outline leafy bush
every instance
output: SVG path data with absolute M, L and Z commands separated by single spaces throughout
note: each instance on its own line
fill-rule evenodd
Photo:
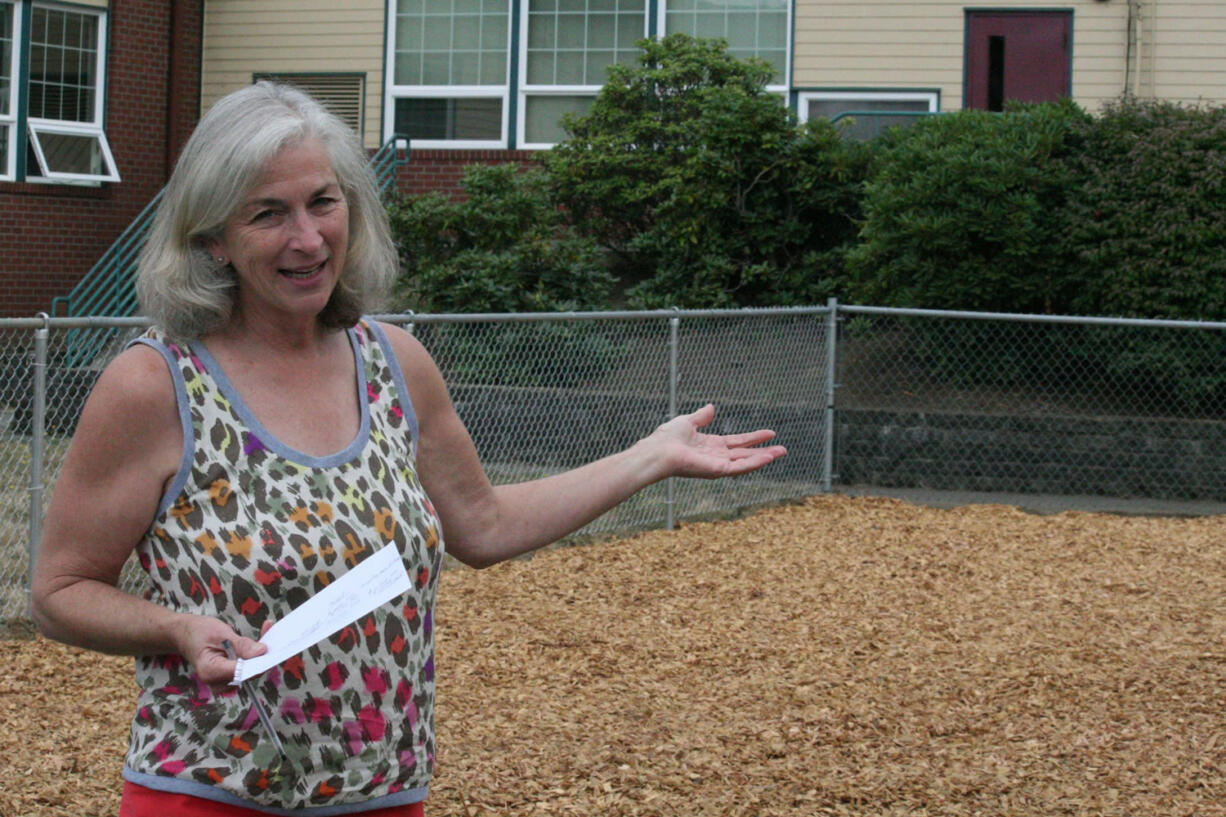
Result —
M 1226 320 L 1226 108 L 1188 108 L 1167 102 L 1120 100 L 1078 128 L 1079 149 L 1069 162 L 1079 181 L 1064 213 L 1063 245 L 1078 284 L 1070 307 L 1080 313 L 1151 318 Z M 1113 348 L 1109 354 L 1089 345 L 1073 351 L 1145 390 L 1167 393 L 1186 410 L 1226 401 L 1226 378 L 1220 362 L 1226 355 L 1226 338 L 1217 332 L 1199 344 L 1183 333 L 1112 330 Z
M 502 312 L 575 310 L 605 308 L 613 282 L 594 243 L 575 234 L 549 197 L 544 172 L 508 164 L 495 166 L 473 165 L 466 169 L 463 184 L 466 199 L 453 202 L 438 192 L 406 198 L 389 208 L 391 226 L 401 252 L 402 266 L 398 307 L 430 312 Z
M 465 200 L 452 202 L 438 192 L 408 198 L 388 208 L 393 232 L 401 251 L 402 267 L 398 308 L 435 313 L 546 312 L 607 309 L 613 282 L 594 243 L 575 234 L 548 195 L 543 171 L 509 165 L 468 167 L 464 177 Z M 595 332 L 581 331 L 572 326 L 551 322 L 524 324 L 424 325 L 417 331 L 456 378 L 485 383 L 540 386 L 564 386 L 598 373 L 620 357 L 623 347 Z
M 1072 305 L 1079 311 L 1105 315 L 1226 320 L 1226 108 L 1185 108 L 1173 103 L 1125 100 L 1108 106 L 1097 118 L 1079 127 L 1080 149 L 1070 162 L 1080 181 L 1066 211 L 1062 241 L 1075 266 L 1079 285 Z
M 1074 127 L 1088 118 L 1075 104 L 1066 102 L 1018 107 L 1003 115 L 970 109 L 926 119 L 883 140 L 864 194 L 861 242 L 848 256 L 851 295 L 856 300 L 883 305 L 1018 312 L 1047 312 L 1068 301 L 1070 283 L 1062 273 L 1067 267 L 1059 244 L 1060 212 L 1073 180 L 1064 162 Z
M 570 136 L 544 157 L 556 195 L 578 228 L 609 250 L 614 273 L 637 285 L 628 294 L 633 305 L 707 307 L 815 302 L 825 298 L 842 272 L 842 245 L 853 237 L 858 187 L 865 164 L 862 146 L 842 141 L 827 122 L 799 129 L 778 95 L 765 91 L 773 69 L 762 60 L 736 60 L 721 40 L 700 40 L 672 34 L 660 41 L 643 40 L 640 66 L 615 65 L 588 114 L 563 121 Z
M 865 188 L 860 243 L 848 254 L 849 296 L 856 301 L 890 306 L 1009 312 L 1055 312 L 1067 297 L 1066 266 L 1053 236 L 1059 232 L 1060 209 L 1072 180 L 1063 161 L 1074 125 L 1088 117 L 1072 103 L 1019 106 L 1004 114 L 969 109 L 920 120 L 910 128 L 891 131 L 876 142 L 877 153 Z M 1053 359 L 1046 332 L 1020 337 L 990 322 L 913 320 L 912 352 L 944 383 L 1011 387 L 1054 377 L 1049 367 Z

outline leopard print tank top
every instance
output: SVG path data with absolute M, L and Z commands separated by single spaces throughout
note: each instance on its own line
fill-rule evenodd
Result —
M 282 617 L 380 548 L 398 548 L 414 588 L 255 679 L 250 692 L 214 695 L 179 655 L 143 656 L 135 661 L 139 695 L 124 772 L 126 780 L 154 789 L 192 795 L 276 813 L 343 814 L 424 800 L 434 761 L 433 609 L 443 554 L 439 520 L 415 473 L 416 421 L 403 376 L 382 328 L 365 320 L 347 332 L 355 357 L 361 412 L 361 431 L 348 447 L 332 456 L 314 457 L 293 450 L 264 430 L 202 344 L 178 343 L 154 329 L 138 340 L 161 352 L 174 378 L 185 444 L 179 470 L 137 552 L 151 583 L 145 597 L 172 610 L 222 618 L 240 634 L 258 639 L 262 623 Z M 281 758 L 257 718 L 247 694 L 261 696 L 289 758 Z

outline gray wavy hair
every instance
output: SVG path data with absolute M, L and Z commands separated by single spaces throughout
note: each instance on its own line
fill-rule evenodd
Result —
M 223 97 L 203 116 L 185 146 L 166 187 L 139 261 L 136 284 L 142 311 L 174 337 L 197 338 L 223 327 L 231 316 L 237 294 L 237 278 L 231 267 L 215 262 L 207 247 L 221 237 L 226 223 L 240 205 L 264 167 L 279 151 L 309 138 L 317 139 L 326 150 L 349 209 L 349 239 L 345 266 L 328 303 L 318 318 L 328 329 L 352 326 L 360 316 L 381 306 L 397 274 L 397 255 L 367 157 L 353 131 L 308 95 L 288 85 L 259 82 Z

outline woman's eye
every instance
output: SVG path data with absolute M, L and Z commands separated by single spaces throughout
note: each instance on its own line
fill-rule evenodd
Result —
M 252 216 L 252 221 L 257 222 L 267 220 L 275 215 L 275 211 L 270 209 L 268 210 L 263 210 L 259 211 Z

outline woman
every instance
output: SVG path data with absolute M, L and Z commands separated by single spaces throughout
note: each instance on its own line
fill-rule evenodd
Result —
M 137 278 L 142 304 L 157 326 L 107 366 L 85 408 L 48 511 L 33 587 L 32 614 L 46 636 L 91 649 L 135 656 L 140 696 L 131 731 L 121 815 L 217 813 L 420 814 L 434 759 L 432 613 L 443 548 L 468 565 L 485 567 L 556 540 L 648 485 L 667 476 L 715 477 L 752 471 L 785 453 L 781 446 L 754 448 L 774 435 L 768 431 L 722 437 L 699 431 L 712 420 L 712 407 L 667 422 L 631 448 L 573 471 L 520 485 L 491 486 L 429 354 L 410 334 L 360 317 L 375 306 L 395 275 L 396 257 L 364 156 L 351 132 L 308 97 L 290 88 L 260 82 L 220 100 L 204 117 L 183 151 L 155 221 Z M 413 589 L 259 677 L 252 695 L 267 708 L 281 751 L 256 716 L 253 701 L 230 685 L 237 659 L 263 654 L 259 638 L 267 627 L 384 546 L 397 548 Z M 119 571 L 134 547 L 152 583 L 143 600 L 117 590 Z

